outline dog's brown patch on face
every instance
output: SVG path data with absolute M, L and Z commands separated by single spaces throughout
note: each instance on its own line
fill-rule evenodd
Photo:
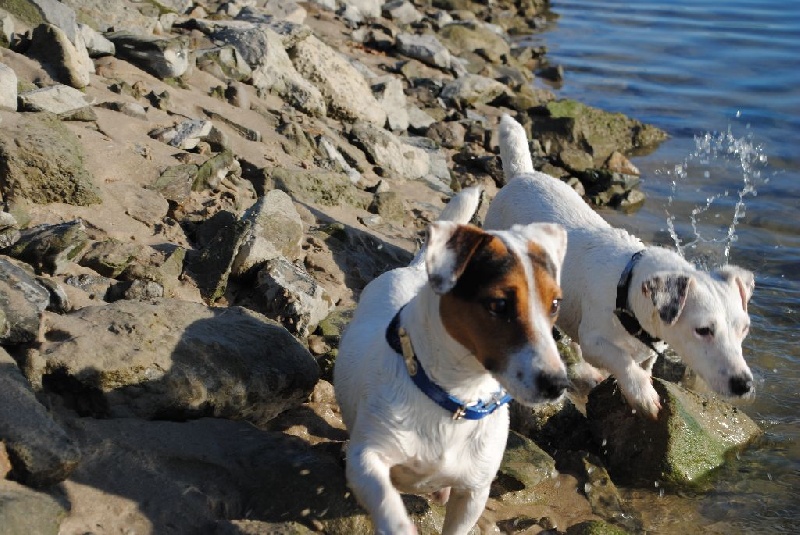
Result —
M 530 283 L 521 259 L 511 252 L 503 241 L 492 235 L 472 256 L 454 288 L 441 298 L 440 311 L 444 327 L 451 336 L 465 347 L 490 371 L 502 371 L 506 366 L 508 357 L 527 342 L 535 342 L 537 336 L 547 336 L 551 334 L 533 332 L 531 317 L 532 309 Z M 529 253 L 533 268 L 535 293 L 545 314 L 549 314 L 553 299 L 561 296 L 555 281 L 554 266 L 542 249 L 533 246 Z
M 557 281 L 557 269 L 550 256 L 543 248 L 534 242 L 528 243 L 528 254 L 533 267 L 536 293 L 541 303 L 542 309 L 546 314 L 551 315 L 551 327 L 555 322 L 559 306 L 554 302 L 561 299 L 562 293 Z M 555 314 L 550 314 L 555 310 Z

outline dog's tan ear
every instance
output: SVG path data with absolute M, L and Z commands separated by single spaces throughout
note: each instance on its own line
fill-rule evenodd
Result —
M 694 279 L 684 275 L 670 275 L 658 276 L 658 275 L 646 280 L 642 284 L 642 292 L 645 296 L 650 298 L 658 311 L 660 319 L 668 325 L 673 325 L 680 315 L 685 305 L 689 287 Z
M 425 261 L 429 281 L 433 290 L 438 294 L 444 294 L 453 288 L 472 256 L 481 244 L 490 239 L 490 235 L 471 225 L 462 225 L 447 221 L 439 221 L 431 224 L 428 229 L 426 242 Z
M 747 312 L 747 305 L 754 291 L 755 282 L 753 273 L 743 268 L 732 265 L 727 265 L 713 271 L 722 277 L 725 281 L 736 285 L 740 294 L 743 310 Z

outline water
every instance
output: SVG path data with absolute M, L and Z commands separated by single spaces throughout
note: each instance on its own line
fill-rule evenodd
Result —
M 744 345 L 745 354 L 757 378 L 758 395 L 754 401 L 740 406 L 766 430 L 765 437 L 715 474 L 710 491 L 696 494 L 664 493 L 658 489 L 629 491 L 627 496 L 643 513 L 649 531 L 656 533 L 800 533 L 800 202 L 800 16 L 800 2 L 793 0 L 637 0 L 552 0 L 552 11 L 559 16 L 534 41 L 547 45 L 550 62 L 565 66 L 565 83 L 554 92 L 611 111 L 618 111 L 667 130 L 672 137 L 653 154 L 632 159 L 642 172 L 643 188 L 648 198 L 644 208 L 635 214 L 603 213 L 615 225 L 625 227 L 648 241 L 677 247 L 686 257 L 710 266 L 728 261 L 756 272 L 756 290 L 749 306 L 753 325 Z

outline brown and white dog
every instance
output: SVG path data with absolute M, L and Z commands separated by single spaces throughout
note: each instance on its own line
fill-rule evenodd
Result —
M 671 346 L 697 374 L 718 393 L 731 396 L 751 396 L 754 390 L 753 377 L 743 357 L 741 344 L 750 326 L 747 305 L 754 289 L 754 275 L 747 270 L 729 265 L 709 271 L 699 270 L 674 251 L 662 247 L 646 246 L 637 238 L 621 229 L 613 228 L 570 187 L 558 179 L 534 170 L 524 128 L 506 114 L 500 121 L 499 136 L 502 163 L 507 182 L 490 205 L 485 222 L 485 228 L 498 229 L 535 222 L 559 223 L 567 230 L 570 243 L 563 273 L 564 301 L 558 325 L 579 344 L 586 361 L 611 373 L 630 404 L 652 418 L 656 417 L 660 408 L 659 396 L 651 383 L 651 371 L 657 351 L 663 349 L 662 340 Z
M 517 225 L 505 231 L 488 232 L 466 224 L 478 207 L 481 191 L 467 188 L 449 203 L 438 221 L 430 225 L 425 245 L 409 266 L 386 272 L 365 287 L 353 318 L 342 338 L 334 371 L 335 393 L 351 438 L 347 448 L 347 481 L 361 504 L 367 509 L 379 534 L 416 533 L 399 493 L 433 494 L 447 503 L 443 534 L 467 534 L 482 513 L 505 449 L 509 423 L 507 402 L 511 396 L 525 405 L 557 400 L 568 385 L 565 367 L 560 358 L 551 332 L 560 304 L 559 276 L 566 247 L 566 233 L 556 224 Z

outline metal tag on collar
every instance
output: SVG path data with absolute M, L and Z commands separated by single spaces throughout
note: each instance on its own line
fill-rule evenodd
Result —
M 403 356 L 409 375 L 412 376 L 416 375 L 417 371 L 417 365 L 412 345 L 408 333 L 405 328 L 401 327 L 398 330 L 398 336 L 399 338 Z
M 456 421 L 462 419 L 466 413 L 466 412 L 468 408 L 466 405 L 462 405 L 456 409 L 452 416 L 452 420 Z

